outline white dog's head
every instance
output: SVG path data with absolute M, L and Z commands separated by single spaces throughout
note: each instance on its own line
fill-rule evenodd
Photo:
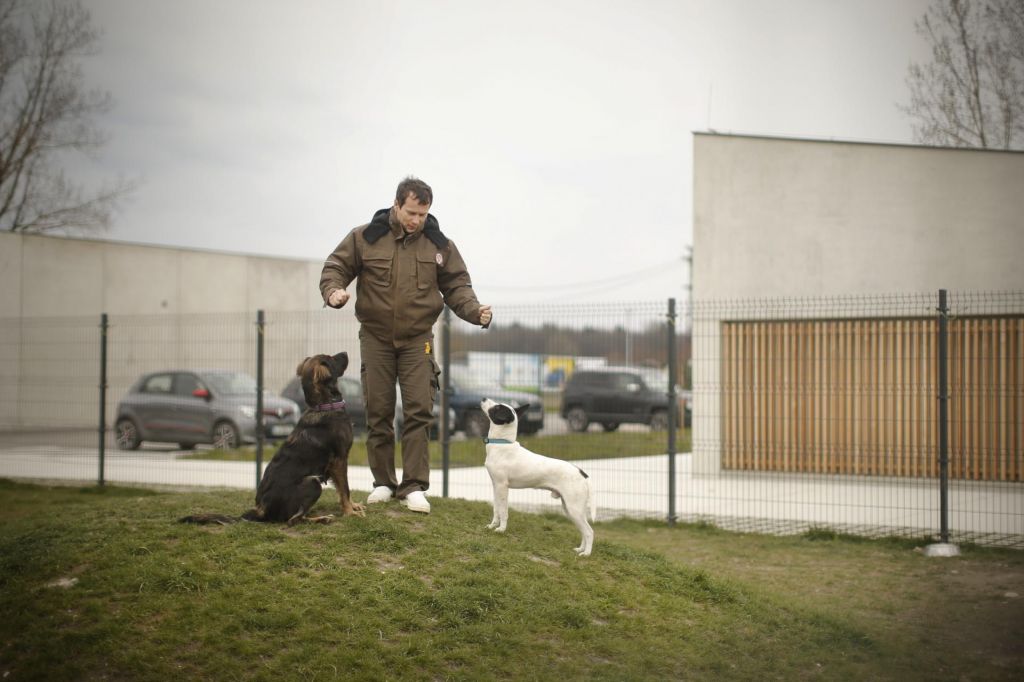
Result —
M 488 439 L 505 439 L 511 441 L 516 440 L 519 419 L 527 410 L 530 405 L 526 404 L 515 407 L 502 403 L 498 403 L 488 398 L 481 400 L 481 409 L 490 421 Z

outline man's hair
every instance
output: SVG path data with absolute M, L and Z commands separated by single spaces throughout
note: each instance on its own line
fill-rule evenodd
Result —
M 433 198 L 431 187 L 424 182 L 412 176 L 409 176 L 400 182 L 397 188 L 395 200 L 399 207 L 403 206 L 409 194 L 413 195 L 419 203 L 430 206 Z

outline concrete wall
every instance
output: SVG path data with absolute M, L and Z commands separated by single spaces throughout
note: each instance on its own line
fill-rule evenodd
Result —
M 720 321 L 726 319 L 882 316 L 892 314 L 919 316 L 933 314 L 935 301 L 929 296 L 941 288 L 962 292 L 1024 291 L 1024 153 L 768 138 L 697 133 L 694 143 L 694 278 L 693 345 L 695 473 L 717 473 L 720 448 Z M 836 306 L 805 305 L 801 300 L 825 297 L 873 297 L 865 306 L 839 301 Z M 886 308 L 878 294 L 927 293 Z
M 100 356 L 100 314 L 108 312 L 111 326 L 108 336 L 108 423 L 112 422 L 117 402 L 137 376 L 144 372 L 183 367 L 222 367 L 255 373 L 256 310 L 267 312 L 265 376 L 268 389 L 279 393 L 301 359 L 314 353 L 348 351 L 352 373 L 358 372 L 360 361 L 354 305 L 338 311 L 323 308 L 318 286 L 322 262 L 75 239 L 2 233 L 0 243 L 0 428 L 80 427 L 97 424 Z
M 78 239 L 23 235 L 0 233 L 0 317 L 44 317 L 109 314 L 136 315 L 240 312 L 260 309 L 286 311 L 309 310 L 321 307 L 318 285 L 322 261 L 310 261 Z
M 1024 289 L 1024 160 L 1024 153 L 696 134 L 694 144 L 694 298 L 698 300 L 756 297 L 846 295 L 900 292 L 929 292 L 942 288 L 965 291 L 1003 291 Z

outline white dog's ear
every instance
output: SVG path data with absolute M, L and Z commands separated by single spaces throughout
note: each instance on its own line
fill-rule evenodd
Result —
M 522 419 L 528 410 L 531 404 L 527 403 L 519 406 L 515 408 L 515 411 L 518 419 Z

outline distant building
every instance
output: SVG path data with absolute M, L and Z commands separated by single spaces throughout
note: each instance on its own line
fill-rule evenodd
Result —
M 109 314 L 126 315 L 185 314 L 253 312 L 260 308 L 271 310 L 311 310 L 322 306 L 318 285 L 323 261 L 304 260 L 126 243 L 100 240 L 0 233 L 0 318 L 26 318 Z
M 81 426 L 97 422 L 96 396 L 100 363 L 100 317 L 105 312 L 109 316 L 107 416 L 112 421 L 116 403 L 139 374 L 160 369 L 219 366 L 255 374 L 257 345 L 256 310 L 265 310 L 265 386 L 277 394 L 292 376 L 299 361 L 310 354 L 349 352 L 351 374 L 357 374 L 360 363 L 354 305 L 338 310 L 324 308 L 318 289 L 322 262 L 84 239 L 1 233 L 0 242 L 0 427 Z

